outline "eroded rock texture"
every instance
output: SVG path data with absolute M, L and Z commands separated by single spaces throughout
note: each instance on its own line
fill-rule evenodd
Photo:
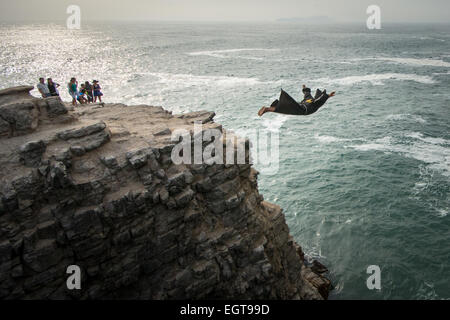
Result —
M 210 112 L 199 112 L 175 116 L 160 107 L 140 106 L 127 106 L 119 104 L 80 106 L 72 110 L 57 98 L 37 99 L 27 94 L 31 87 L 19 87 L 0 91 L 0 192 L 0 299 L 218 299 L 321 299 L 327 297 L 330 282 L 313 269 L 305 266 L 301 249 L 291 237 L 281 209 L 277 206 L 264 201 L 257 188 L 257 172 L 248 164 L 174 165 L 170 156 L 175 143 L 170 140 L 172 131 L 182 128 L 192 131 L 193 122 L 203 123 L 203 131 L 214 127 L 225 133 L 220 126 L 212 121 L 214 114 Z M 68 290 L 66 284 L 68 265 L 79 265 L 82 271 L 81 290 Z

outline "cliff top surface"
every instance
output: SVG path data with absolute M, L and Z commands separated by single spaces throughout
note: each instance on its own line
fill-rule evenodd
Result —
M 10 179 L 25 169 L 20 160 L 21 151 L 29 141 L 43 141 L 47 146 L 43 159 L 49 159 L 54 155 L 66 152 L 68 147 L 72 146 L 73 139 L 60 139 L 63 134 L 72 131 L 82 131 L 87 128 L 105 125 L 110 132 L 110 142 L 104 145 L 102 152 L 124 156 L 129 150 L 147 147 L 160 148 L 171 143 L 171 135 L 174 130 L 185 129 L 192 132 L 194 120 L 203 123 L 203 128 L 217 128 L 222 130 L 221 126 L 213 122 L 214 112 L 203 111 L 174 115 L 160 107 L 141 105 L 128 106 L 123 104 L 108 103 L 78 105 L 74 107 L 69 103 L 63 103 L 56 98 L 41 99 L 32 97 L 28 92 L 34 88 L 26 85 L 0 90 L 0 161 L 0 176 L 6 179 Z M 58 111 L 52 113 L 50 105 L 58 105 Z M 40 109 L 39 113 L 32 109 L 34 104 Z M 92 153 L 85 158 L 92 158 Z M 16 115 L 11 115 L 14 111 Z M 6 113 L 6 117 L 1 115 Z

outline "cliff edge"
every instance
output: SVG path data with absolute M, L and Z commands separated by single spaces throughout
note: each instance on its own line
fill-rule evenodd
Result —
M 65 104 L 57 97 L 42 99 L 32 97 L 29 92 L 33 87 L 24 86 L 0 90 L 0 299 L 325 299 L 330 289 L 330 281 L 323 276 L 324 269 L 305 265 L 301 247 L 293 240 L 280 207 L 264 201 L 257 188 L 257 173 L 248 162 L 248 151 L 245 164 L 174 164 L 170 156 L 175 143 L 171 141 L 172 131 L 179 129 L 192 130 L 194 122 L 202 123 L 202 130 L 219 129 L 224 137 L 232 135 L 213 121 L 214 113 L 202 112 L 174 115 L 160 107 L 113 104 L 79 106 L 75 108 Z M 81 271 L 81 290 L 68 290 L 66 282 L 69 276 L 66 272 L 69 265 L 79 266 Z

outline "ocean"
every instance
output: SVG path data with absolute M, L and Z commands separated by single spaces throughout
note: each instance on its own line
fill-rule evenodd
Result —
M 68 30 L 64 24 L 0 24 L 0 89 L 17 85 L 36 85 L 39 77 L 51 77 L 59 84 L 62 98 L 71 101 L 65 85 L 72 76 L 81 81 L 100 80 L 106 102 L 157 105 L 177 113 L 201 110 L 216 111 L 216 121 L 237 132 L 253 129 L 263 132 L 276 132 L 279 137 L 279 164 L 276 174 L 259 175 L 259 188 L 265 199 L 282 207 L 292 234 L 310 259 L 318 259 L 329 268 L 334 287 L 329 299 L 450 299 L 450 200 L 450 25 L 383 25 L 382 30 L 368 30 L 364 24 L 330 25 L 306 25 L 291 23 L 123 23 L 82 23 L 82 30 Z M 261 106 L 270 104 L 279 94 L 281 87 L 297 99 L 301 99 L 301 84 L 330 91 L 336 90 L 338 94 L 316 113 L 307 117 L 267 114 L 259 119 L 257 112 Z M 381 289 L 369 290 L 366 284 L 369 265 L 379 266 L 381 271 Z

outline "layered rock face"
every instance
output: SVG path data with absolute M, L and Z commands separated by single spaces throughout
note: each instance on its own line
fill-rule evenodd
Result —
M 57 98 L 38 99 L 29 95 L 30 87 L 18 87 L 0 91 L 0 299 L 322 299 L 327 297 L 331 282 L 319 274 L 325 271 L 305 266 L 302 251 L 290 235 L 281 208 L 264 201 L 257 188 L 257 173 L 248 162 L 244 164 L 174 164 L 170 155 L 176 143 L 171 141 L 172 131 L 179 129 L 192 130 L 194 122 L 203 123 L 202 130 L 219 129 L 225 137 L 234 137 L 213 121 L 214 113 L 206 112 L 173 115 L 160 107 L 128 106 L 117 104 L 79 106 L 74 109 Z M 69 290 L 66 281 L 69 276 L 66 272 L 69 265 L 78 265 L 81 270 L 81 289 Z

